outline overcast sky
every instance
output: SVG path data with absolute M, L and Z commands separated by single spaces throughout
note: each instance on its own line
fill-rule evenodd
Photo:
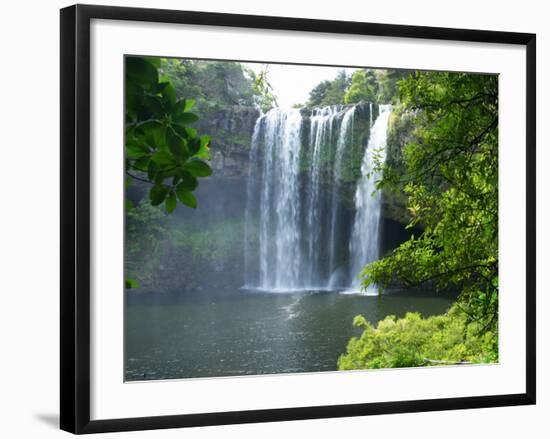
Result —
M 269 64 L 268 76 L 268 80 L 271 85 L 276 96 L 280 107 L 289 107 L 295 104 L 304 104 L 308 99 L 311 89 L 324 80 L 331 80 L 335 78 L 338 73 L 343 68 L 339 67 L 328 67 L 308 66 L 277 64 Z M 265 64 L 255 63 L 242 63 L 258 73 L 263 70 Z M 347 68 L 345 69 L 349 74 L 357 69 Z

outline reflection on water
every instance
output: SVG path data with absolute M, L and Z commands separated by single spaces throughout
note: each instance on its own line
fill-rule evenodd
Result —
M 348 340 L 362 331 L 352 326 L 353 317 L 361 313 L 373 324 L 390 314 L 402 317 L 406 312 L 417 311 L 425 316 L 444 313 L 454 298 L 450 295 L 429 293 L 396 291 L 379 296 L 310 292 L 280 294 L 239 291 L 231 295 L 212 295 L 142 294 L 128 293 L 126 300 L 125 327 L 125 377 L 127 381 L 144 380 L 325 371 L 335 371 L 337 359 L 345 350 Z

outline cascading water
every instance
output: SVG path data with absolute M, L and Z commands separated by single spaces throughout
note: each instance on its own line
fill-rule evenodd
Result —
M 320 179 L 321 169 L 322 149 L 331 142 L 333 121 L 337 114 L 336 108 L 330 107 L 314 110 L 311 116 L 310 135 L 311 154 L 309 176 L 309 187 L 307 199 L 306 229 L 307 233 L 307 256 L 309 261 L 308 280 L 308 285 L 313 286 L 319 282 L 318 276 L 319 268 L 319 260 L 316 256 L 320 251 L 320 245 L 322 244 L 318 238 L 321 232 L 322 205 L 320 204 L 321 190 L 321 184 Z
M 381 178 L 380 171 L 374 167 L 376 159 L 383 164 L 385 160 L 387 137 L 388 122 L 391 111 L 391 105 L 381 105 L 379 115 L 372 127 L 368 145 L 365 151 L 361 167 L 361 178 L 357 185 L 355 196 L 355 216 L 349 248 L 350 252 L 350 275 L 352 288 L 358 288 L 360 283 L 358 275 L 364 265 L 379 258 L 379 233 L 381 202 L 380 192 L 376 188 L 376 181 Z M 373 285 L 367 293 L 378 291 Z
M 300 237 L 299 215 L 301 202 L 298 191 L 299 163 L 301 144 L 300 139 L 302 120 L 299 110 L 282 111 L 272 110 L 258 119 L 254 132 L 250 156 L 252 162 L 260 160 L 261 173 L 259 207 L 259 277 L 257 283 L 258 288 L 274 290 L 296 285 L 302 272 L 299 241 Z M 252 198 L 254 180 L 249 177 L 248 196 Z M 250 209 L 247 209 L 246 222 L 250 222 Z M 259 152 L 259 145 L 263 145 L 263 150 Z M 248 257 L 247 266 L 251 265 Z
M 336 264 L 336 238 L 337 226 L 339 222 L 339 217 L 341 212 L 338 208 L 342 161 L 344 150 L 347 144 L 353 144 L 353 122 L 355 111 L 355 107 L 351 107 L 343 116 L 337 141 L 334 164 L 332 186 L 331 215 L 329 249 L 329 269 L 330 277 L 328 283 L 328 287 L 332 289 L 339 286 L 338 283 L 339 279 Z M 372 105 L 370 108 L 370 116 L 372 119 Z
M 371 247 L 378 247 L 377 231 L 380 206 L 379 196 L 373 201 L 367 198 L 374 189 L 374 177 L 364 177 L 370 169 L 374 150 L 385 146 L 385 135 L 390 108 L 384 106 L 373 126 L 372 122 L 373 104 L 368 107 L 371 134 L 361 168 L 362 177 L 358 182 L 355 197 L 356 212 L 354 218 L 344 212 L 340 193 L 342 188 L 349 190 L 349 186 L 343 187 L 344 156 L 354 144 L 354 130 L 355 106 L 332 106 L 314 110 L 309 118 L 302 117 L 299 110 L 272 109 L 257 120 L 254 130 L 249 159 L 250 163 L 247 185 L 247 204 L 245 222 L 245 288 L 272 291 L 347 289 L 354 284 L 355 274 L 342 269 L 343 264 L 354 269 L 371 259 Z M 357 246 L 347 241 L 356 239 L 361 234 Z M 367 214 L 357 209 L 378 210 Z M 364 243 L 369 241 L 365 250 L 358 247 Z M 341 234 L 342 228 L 349 231 Z

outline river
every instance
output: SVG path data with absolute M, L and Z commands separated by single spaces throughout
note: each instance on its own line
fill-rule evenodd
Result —
M 125 381 L 232 376 L 305 372 L 333 371 L 337 369 L 337 360 L 345 350 L 349 339 L 360 334 L 361 330 L 352 326 L 353 317 L 361 313 L 370 322 L 375 323 L 390 314 L 402 317 L 407 311 L 417 311 L 425 316 L 444 313 L 454 299 L 452 295 L 413 291 L 395 291 L 371 296 L 333 292 L 269 293 L 248 292 L 240 290 L 232 294 L 127 294 L 125 321 Z

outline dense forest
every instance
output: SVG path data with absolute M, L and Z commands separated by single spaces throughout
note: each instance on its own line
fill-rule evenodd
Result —
M 454 292 L 455 301 L 445 314 L 425 317 L 412 311 L 401 317 L 390 315 L 375 323 L 358 314 L 353 323 L 361 332 L 342 347 L 337 366 L 340 370 L 492 362 L 498 362 L 498 85 L 497 76 L 461 73 L 370 69 L 358 69 L 349 74 L 343 69 L 331 80 L 322 81 L 310 91 L 308 101 L 296 107 L 307 116 L 322 107 L 355 108 L 374 118 L 382 105 L 391 104 L 385 153 L 375 157 L 376 190 L 382 194 L 386 214 L 403 225 L 404 235 L 397 244 L 385 249 L 378 260 L 366 264 L 359 275 L 364 290 L 375 284 L 382 295 L 393 288 L 430 291 L 434 295 Z M 196 195 L 216 171 L 246 176 L 237 158 L 243 148 L 248 153 L 251 133 L 243 127 L 243 119 L 252 121 L 277 105 L 266 68 L 259 74 L 239 63 L 126 57 L 126 135 L 125 139 L 127 186 L 126 241 L 126 287 L 133 290 L 160 283 L 167 273 L 157 268 L 174 262 L 176 252 L 193 254 L 200 265 L 179 266 L 181 275 L 214 276 L 207 261 L 237 265 L 234 249 L 244 240 L 243 218 L 229 216 L 223 223 L 204 222 L 173 227 L 182 211 L 210 202 Z M 349 172 L 338 176 L 339 191 L 345 204 L 347 186 L 354 184 L 361 174 L 359 154 L 349 156 Z M 370 132 L 356 120 L 353 132 Z M 355 135 L 355 145 L 365 145 L 360 135 Z M 246 192 L 246 188 L 236 185 L 234 191 Z M 336 156 L 329 156 L 326 162 L 334 162 Z

